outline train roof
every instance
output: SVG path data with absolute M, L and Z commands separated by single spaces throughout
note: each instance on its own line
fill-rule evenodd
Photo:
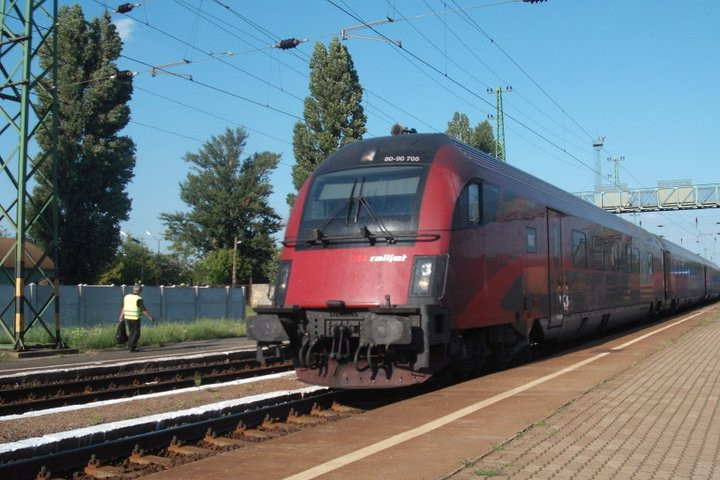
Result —
M 425 134 L 406 134 L 371 138 L 350 143 L 337 150 L 318 166 L 316 174 L 356 167 L 363 164 L 368 166 L 379 163 L 384 159 L 401 155 L 405 157 L 413 157 L 413 164 L 431 164 L 435 159 L 437 152 L 443 147 L 449 146 L 459 151 L 466 158 L 488 173 L 482 178 L 492 181 L 503 181 L 505 185 L 512 185 L 532 199 L 560 212 L 579 216 L 613 229 L 649 241 L 654 241 L 664 248 L 678 254 L 682 253 L 687 258 L 712 265 L 708 260 L 680 246 L 652 234 L 646 230 L 631 223 L 547 182 L 442 133 L 429 133 Z

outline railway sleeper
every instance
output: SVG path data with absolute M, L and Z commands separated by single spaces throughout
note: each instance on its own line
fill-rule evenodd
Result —
M 315 403 L 311 409 L 310 416 L 315 417 L 329 419 L 334 419 L 339 418 L 343 415 L 341 413 L 331 409 L 323 409 Z
M 216 433 L 209 428 L 202 442 L 208 445 L 220 448 L 239 447 L 245 443 L 241 440 L 228 437 L 218 437 Z
M 52 474 L 44 465 L 40 470 L 35 478 L 35 480 L 64 480 L 64 479 L 57 477 L 52 477 Z
M 256 428 L 250 428 L 246 427 L 243 423 L 240 423 L 236 429 L 234 430 L 233 434 L 240 436 L 244 439 L 248 441 L 252 441 L 256 442 L 268 440 L 279 436 L 278 432 L 273 432 L 264 430 L 260 430 Z
M 124 475 L 126 472 L 125 468 L 120 467 L 101 465 L 94 455 L 92 455 L 90 460 L 84 468 L 84 473 L 98 479 L 103 479 L 116 477 Z
M 167 449 L 169 453 L 178 455 L 182 456 L 203 455 L 208 455 L 213 451 L 208 449 L 200 447 L 189 445 L 184 445 L 183 442 L 174 437 Z
M 286 420 L 286 423 L 292 425 L 300 425 L 304 426 L 315 425 L 326 422 L 323 418 L 315 417 L 309 415 L 305 415 L 297 413 L 294 409 L 291 409 Z
M 136 448 L 131 454 L 129 458 L 129 463 L 142 466 L 155 465 L 159 465 L 168 468 L 172 466 L 173 462 L 170 458 L 153 455 L 147 455 L 141 450 L 136 447 Z

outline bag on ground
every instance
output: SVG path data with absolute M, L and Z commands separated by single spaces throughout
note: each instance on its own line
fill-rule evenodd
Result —
M 121 320 L 118 324 L 116 332 L 116 344 L 123 344 L 127 343 L 128 339 L 127 331 L 126 329 L 125 320 Z

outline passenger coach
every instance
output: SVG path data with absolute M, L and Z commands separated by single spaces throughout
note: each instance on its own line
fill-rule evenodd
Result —
M 326 159 L 301 189 L 288 221 L 273 306 L 258 308 L 258 315 L 248 319 L 248 333 L 260 347 L 290 341 L 299 377 L 309 383 L 358 388 L 394 387 L 422 382 L 444 368 L 474 371 L 490 362 L 511 359 L 535 343 L 570 339 L 719 297 L 720 272 L 706 260 L 517 169 L 441 134 L 408 134 L 349 143 Z

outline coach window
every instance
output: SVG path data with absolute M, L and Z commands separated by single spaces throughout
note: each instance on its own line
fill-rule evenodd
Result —
M 633 248 L 632 251 L 632 271 L 635 273 L 640 273 L 640 252 L 638 248 Z
M 623 260 L 623 270 L 627 272 L 631 272 L 634 271 L 632 263 L 633 258 L 632 257 L 632 248 L 629 246 L 625 246 Z
M 606 243 L 607 254 L 606 258 L 608 262 L 607 268 L 612 271 L 616 271 L 620 270 L 621 264 L 621 248 L 617 241 L 610 241 Z
M 482 223 L 485 224 L 491 223 L 497 221 L 497 215 L 500 198 L 500 190 L 497 186 L 487 183 L 483 183 L 482 194 Z
M 592 250 L 592 268 L 596 270 L 604 270 L 604 240 L 600 237 L 593 237 Z
M 572 235 L 573 266 L 577 268 L 587 268 L 587 258 L 586 235 L 584 232 L 573 230 Z
M 526 253 L 537 253 L 537 233 L 535 228 L 530 227 L 526 227 Z
M 654 262 L 653 255 L 650 251 L 647 254 L 647 274 L 652 275 L 654 274 Z

